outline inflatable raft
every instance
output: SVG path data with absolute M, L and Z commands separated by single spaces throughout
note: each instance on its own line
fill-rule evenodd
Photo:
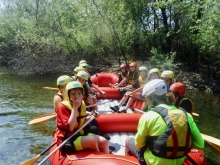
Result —
M 137 130 L 137 125 L 141 114 L 137 113 L 132 114 L 130 113 L 121 113 L 119 114 L 101 114 L 99 118 L 96 119 L 98 123 L 99 127 L 101 131 L 108 134 L 111 138 L 109 141 L 109 145 L 115 147 L 115 151 L 111 154 L 106 154 L 101 152 L 93 151 L 82 151 L 73 153 L 69 155 L 61 156 L 59 150 L 53 154 L 50 158 L 50 163 L 53 165 L 110 165 L 138 165 L 139 163 L 137 159 L 133 156 L 128 155 L 125 150 L 125 141 L 127 137 L 134 137 L 135 133 Z M 185 160 L 184 165 L 207 165 L 206 160 L 202 151 L 200 150 L 192 149 L 188 155 Z M 50 151 L 52 152 L 57 146 L 55 145 Z
M 113 113 L 109 106 L 113 106 L 117 105 L 121 98 L 119 91 L 117 89 L 109 87 L 109 83 L 114 84 L 118 82 L 118 78 L 117 74 L 111 73 L 99 73 L 92 76 L 91 77 L 92 82 L 99 86 L 102 90 L 106 92 L 106 97 L 101 96 L 99 99 L 99 103 L 104 101 L 107 103 L 97 106 L 100 114 L 99 118 L 96 119 L 98 123 L 100 131 L 103 133 L 107 133 L 111 138 L 109 141 L 109 146 L 114 146 L 115 150 L 110 154 L 106 154 L 101 152 L 85 150 L 79 152 L 75 152 L 69 155 L 61 156 L 59 150 L 54 153 L 50 158 L 50 163 L 53 165 L 139 165 L 138 159 L 133 156 L 128 155 L 125 150 L 125 140 L 129 137 L 134 137 L 137 130 L 138 122 L 142 114 L 138 113 L 134 113 L 131 109 L 127 109 L 127 113 Z M 185 160 L 184 165 L 207 165 L 205 157 L 202 151 L 198 150 L 192 149 Z M 138 109 L 142 109 L 145 103 L 143 100 L 135 99 L 132 104 L 132 107 Z M 50 150 L 51 153 L 57 146 L 55 145 Z M 120 108 L 124 108 L 123 106 Z
M 119 92 L 118 88 L 112 88 L 108 85 L 111 83 L 112 84 L 116 84 L 118 81 L 118 75 L 114 73 L 109 73 L 101 72 L 103 73 L 98 73 L 93 75 L 90 77 L 91 81 L 99 87 L 102 91 L 106 92 L 106 96 L 103 96 L 101 95 L 97 98 L 102 99 L 107 98 L 116 99 L 120 99 L 122 98 Z

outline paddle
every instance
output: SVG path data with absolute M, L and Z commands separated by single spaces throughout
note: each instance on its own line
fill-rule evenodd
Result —
M 65 145 L 66 142 L 75 135 L 82 129 L 92 121 L 95 117 L 93 116 L 80 127 L 82 128 L 80 128 L 75 132 L 74 133 L 73 135 L 72 135 L 64 141 L 55 149 L 46 157 L 37 165 L 41 165 L 51 156 L 59 149 L 64 145 Z
M 95 117 L 93 115 L 89 120 L 84 123 L 76 132 L 64 141 L 52 152 L 44 159 L 38 164 L 42 164 L 52 155 L 66 143 L 69 139 L 75 135 L 82 129 L 92 121 Z M 57 143 L 55 142 L 47 148 L 41 153 L 35 157 L 24 162 L 19 165 L 34 165 L 35 162 L 43 155 L 51 148 Z
M 55 142 L 52 144 L 42 152 L 38 155 L 37 156 L 22 163 L 19 165 L 34 165 L 37 160 L 43 155 L 51 148 L 57 143 Z
M 58 91 L 59 89 L 60 88 L 48 87 L 41 87 L 48 90 L 54 90 Z
M 56 114 L 54 113 L 50 114 L 44 114 L 37 117 L 36 117 L 29 122 L 28 124 L 42 124 L 46 122 L 55 117 L 56 117 Z M 104 102 L 94 104 L 92 105 L 86 106 L 86 108 L 88 108 L 99 105 L 107 103 L 112 101 L 113 100 L 109 100 L 105 101 L 102 101 Z
M 144 111 L 134 108 L 135 111 L 142 113 L 144 113 Z M 200 115 L 196 113 L 192 113 L 193 116 L 198 116 Z
M 219 155 L 220 155 L 220 140 L 211 136 L 201 133 L 201 134 L 203 138 L 206 142 L 211 148 L 211 149 Z

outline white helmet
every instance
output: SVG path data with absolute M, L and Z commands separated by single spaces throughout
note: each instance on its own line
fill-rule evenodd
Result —
M 146 84 L 145 85 L 142 92 L 142 96 L 148 96 L 153 94 L 156 95 L 160 96 L 165 94 L 169 92 L 169 89 L 165 81 L 160 79 L 154 79 L 156 80 L 152 80 Z

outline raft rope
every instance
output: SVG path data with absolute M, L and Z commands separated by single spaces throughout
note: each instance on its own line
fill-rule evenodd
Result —
M 131 163 L 136 165 L 140 165 L 140 164 L 126 159 L 115 157 L 91 157 L 79 158 L 75 158 L 75 159 L 70 157 L 68 154 L 67 156 L 69 160 L 67 165 L 71 165 L 73 161 L 81 160 L 92 159 L 115 159 L 120 160 Z

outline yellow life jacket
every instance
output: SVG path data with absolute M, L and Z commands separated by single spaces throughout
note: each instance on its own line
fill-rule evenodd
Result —
M 131 71 L 128 76 L 128 83 L 129 85 L 133 85 L 137 80 L 134 79 L 136 73 L 139 73 L 135 70 L 132 74 Z M 133 75 L 130 75 L 131 74 Z
M 78 108 L 77 115 L 77 121 L 75 127 L 74 131 L 75 130 L 76 130 L 80 128 L 84 123 L 86 115 L 86 107 L 84 101 L 82 101 L 80 108 L 79 110 Z M 71 111 L 72 111 L 72 107 L 73 108 L 69 101 L 63 101 L 60 103 L 64 105 Z M 79 132 L 79 134 L 83 135 L 84 134 L 84 130 L 82 128 Z
M 123 81 L 126 77 L 127 76 L 124 76 L 121 72 L 120 74 Z M 127 81 L 125 81 L 122 85 L 124 88 L 127 84 Z
M 152 153 L 156 156 L 165 158 L 169 159 L 173 159 L 180 158 L 187 155 L 191 148 L 191 133 L 188 121 L 186 112 L 185 110 L 177 109 L 168 109 L 172 107 L 161 105 L 151 109 L 161 115 L 167 125 L 167 127 L 166 131 L 162 134 L 158 136 L 151 136 L 147 137 L 147 144 Z
M 147 83 L 148 81 L 148 77 L 147 77 L 143 80 L 141 76 L 140 75 L 138 79 L 139 81 L 140 87 L 141 87 Z

